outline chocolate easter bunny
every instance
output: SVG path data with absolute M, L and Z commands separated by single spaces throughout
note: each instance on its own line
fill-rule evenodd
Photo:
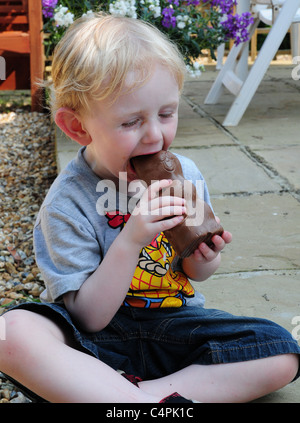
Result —
M 185 180 L 180 163 L 177 157 L 169 151 L 163 150 L 155 154 L 133 157 L 132 162 L 137 176 L 149 186 L 153 181 L 165 179 L 172 179 L 173 181 L 170 187 L 161 190 L 160 195 L 173 195 L 185 198 L 187 211 L 182 222 L 173 228 L 163 232 L 179 257 L 184 258 L 190 256 L 198 247 L 201 242 L 205 242 L 209 246 L 214 246 L 211 240 L 214 235 L 222 235 L 223 231 L 222 225 L 218 224 L 209 205 L 198 196 L 196 188 L 191 181 Z

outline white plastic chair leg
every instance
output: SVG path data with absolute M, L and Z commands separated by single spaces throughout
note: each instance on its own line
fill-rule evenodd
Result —
M 225 44 L 221 44 L 217 49 L 217 57 L 216 70 L 220 70 L 222 68 L 224 55 L 225 49 Z
M 293 23 L 291 27 L 291 49 L 292 57 L 299 57 L 300 55 L 300 23 Z
M 298 8 L 300 4 L 300 0 L 286 0 L 260 51 L 256 60 L 252 67 L 250 72 L 238 95 L 232 105 L 223 123 L 224 126 L 236 126 L 239 122 L 248 106 L 260 83 L 264 75 L 267 70 L 272 59 L 279 48 L 281 43 L 291 24 Z
M 224 77 L 226 81 L 226 74 L 236 70 L 237 63 L 240 59 L 245 48 L 248 48 L 248 43 L 242 43 L 237 46 L 234 45 L 230 51 L 228 56 L 218 75 L 209 92 L 205 99 L 204 104 L 216 104 L 223 92 L 223 83 Z M 250 39 L 251 38 L 260 20 L 257 18 L 251 28 L 249 32 Z

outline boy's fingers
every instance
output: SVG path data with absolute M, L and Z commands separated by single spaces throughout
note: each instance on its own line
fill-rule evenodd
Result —
M 166 230 L 170 229 L 178 225 L 184 218 L 185 217 L 183 215 L 175 216 L 169 219 L 159 221 L 160 229 L 159 227 L 158 231 L 162 232 Z
M 150 208 L 154 210 L 155 209 L 157 209 L 165 207 L 180 206 L 184 206 L 186 202 L 184 198 L 180 197 L 170 196 L 165 196 L 161 197 L 158 197 L 150 201 Z
M 147 191 L 148 193 L 148 197 L 150 200 L 156 198 L 158 195 L 160 190 L 168 186 L 172 183 L 172 180 L 164 179 L 162 180 L 156 181 L 149 186 Z
M 154 220 L 158 220 L 170 217 L 170 218 L 177 215 L 184 215 L 186 212 L 186 208 L 183 206 L 182 205 L 178 206 L 171 206 L 167 205 L 167 206 L 160 208 L 155 209 L 150 211 L 150 215 L 157 216 L 157 219 Z
M 224 231 L 222 235 L 222 237 L 226 244 L 227 242 L 227 244 L 230 243 L 232 240 L 232 234 L 230 232 L 226 231 Z

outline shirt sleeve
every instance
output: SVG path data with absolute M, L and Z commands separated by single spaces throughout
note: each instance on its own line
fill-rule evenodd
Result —
M 60 300 L 62 295 L 69 291 L 77 291 L 89 276 L 96 270 L 102 258 L 99 242 L 97 240 L 95 232 L 92 226 L 86 218 L 82 217 L 81 221 L 78 221 L 78 214 L 75 218 L 51 207 L 44 206 L 40 212 L 34 230 L 34 244 L 36 260 L 41 272 L 46 288 L 41 297 L 41 301 L 54 302 Z

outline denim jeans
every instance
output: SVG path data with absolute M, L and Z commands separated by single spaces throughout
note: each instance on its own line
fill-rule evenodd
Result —
M 72 331 L 78 349 L 94 356 L 112 367 L 140 377 L 144 380 L 158 378 L 175 372 L 192 364 L 207 365 L 221 363 L 230 363 L 251 360 L 282 354 L 293 353 L 300 354 L 300 347 L 288 331 L 275 323 L 265 319 L 237 316 L 218 310 L 187 306 L 179 308 L 145 309 L 122 306 L 107 327 L 97 333 L 87 333 L 80 330 L 74 323 L 63 305 L 59 304 L 35 303 L 25 303 L 16 307 L 42 314 L 52 319 L 68 331 Z M 299 371 L 296 378 L 300 376 Z

